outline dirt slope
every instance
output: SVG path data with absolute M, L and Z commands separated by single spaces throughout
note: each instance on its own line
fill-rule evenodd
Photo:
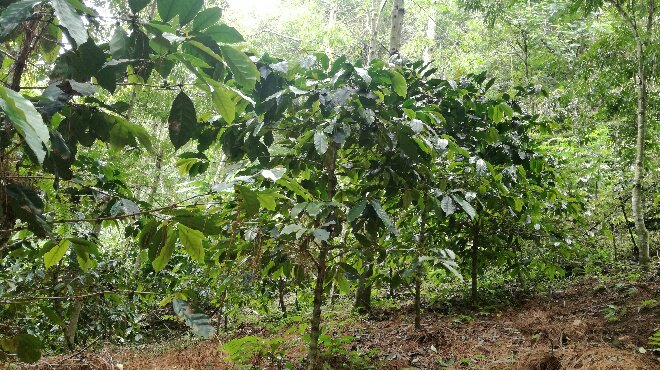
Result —
M 530 298 L 502 311 L 474 316 L 451 316 L 430 312 L 425 314 L 422 330 L 414 330 L 410 314 L 401 310 L 376 311 L 367 319 L 346 321 L 329 333 L 336 336 L 350 335 L 355 338 L 345 347 L 354 353 L 369 354 L 365 359 L 377 369 L 402 369 L 407 368 L 430 369 L 619 369 L 624 370 L 647 369 L 660 369 L 660 362 L 648 346 L 647 339 L 655 330 L 660 330 L 660 283 L 654 282 L 608 286 L 595 282 L 584 282 L 548 297 Z M 81 354 L 75 357 L 58 357 L 46 358 L 36 366 L 24 367 L 32 369 L 100 369 L 149 370 L 153 369 L 196 370 L 241 368 L 226 361 L 224 354 L 216 350 L 220 343 L 213 341 L 200 343 L 184 348 L 172 348 L 156 346 Z M 286 357 L 299 367 L 304 352 L 303 345 L 299 344 L 288 350 Z M 336 356 L 330 359 L 333 369 L 350 368 L 346 356 Z M 258 368 L 276 369 L 276 365 L 264 358 L 254 358 L 251 363 Z M 248 327 L 241 330 L 241 335 L 265 333 L 263 330 Z M 295 336 L 289 336 L 286 343 L 295 343 Z

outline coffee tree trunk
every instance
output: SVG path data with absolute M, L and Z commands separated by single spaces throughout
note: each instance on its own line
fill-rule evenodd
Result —
M 318 260 L 316 281 L 315 282 L 313 302 L 313 309 L 311 321 L 309 352 L 309 370 L 318 370 L 321 366 L 321 358 L 318 340 L 321 332 L 320 328 L 323 299 L 324 285 L 326 270 L 327 257 L 329 248 L 326 242 L 324 242 L 319 254 Z
M 71 305 L 68 323 L 65 329 L 64 334 L 66 344 L 67 348 L 71 351 L 75 349 L 75 339 L 78 323 L 83 306 L 82 299 L 78 298 Z
M 636 156 L 634 166 L 634 175 L 632 195 L 632 210 L 636 231 L 640 265 L 648 267 L 650 260 L 648 237 L 648 231 L 646 228 L 644 220 L 644 207 L 642 185 L 644 174 L 645 144 L 646 130 L 646 114 L 648 93 L 647 90 L 647 81 L 644 57 L 644 42 L 638 38 L 637 43 L 638 74 L 637 89 L 637 123 Z
M 355 302 L 354 306 L 357 311 L 363 313 L 368 312 L 371 307 L 372 285 L 370 279 L 373 275 L 373 261 L 368 261 L 367 267 L 364 272 L 360 275 L 356 292 L 355 297 Z
M 318 260 L 316 261 L 317 273 L 314 290 L 313 309 L 310 325 L 310 340 L 308 353 L 309 365 L 309 369 L 314 370 L 320 369 L 322 364 L 320 351 L 318 342 L 321 332 L 321 321 L 322 307 L 324 300 L 324 286 L 325 276 L 327 272 L 327 260 L 331 247 L 328 241 L 322 241 L 319 251 Z M 325 172 L 327 179 L 327 200 L 332 201 L 336 192 L 337 182 L 336 170 L 337 150 L 337 144 L 334 142 L 330 144 L 326 153 L 325 164 Z M 335 233 L 331 227 L 329 230 L 331 237 Z
M 285 279 L 279 278 L 278 283 L 279 302 L 280 308 L 284 317 L 286 317 L 287 314 L 285 300 L 284 300 L 286 292 L 286 284 L 284 280 Z
M 479 237 L 480 230 L 479 229 L 479 221 L 475 220 L 473 227 L 472 243 L 471 250 L 471 299 L 472 305 L 476 306 L 478 299 L 478 261 Z

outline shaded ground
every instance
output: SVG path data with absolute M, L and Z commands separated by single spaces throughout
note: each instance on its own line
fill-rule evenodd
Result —
M 369 318 L 361 319 L 353 317 L 328 324 L 330 338 L 354 337 L 348 344 L 336 346 L 343 349 L 329 359 L 333 368 L 358 368 L 354 365 L 360 361 L 367 362 L 377 369 L 402 369 L 407 368 L 430 369 L 619 369 L 623 370 L 646 369 L 660 369 L 660 361 L 647 343 L 648 336 L 660 328 L 660 282 L 651 282 L 608 286 L 595 282 L 584 282 L 548 297 L 529 298 L 501 311 L 487 314 L 465 315 L 448 315 L 438 312 L 425 312 L 422 330 L 414 330 L 412 323 L 412 315 L 405 310 L 383 309 L 374 311 Z M 38 366 L 25 367 L 33 369 L 111 369 L 164 369 L 196 370 L 242 368 L 226 361 L 226 353 L 216 351 L 221 343 L 216 341 L 194 343 L 184 347 L 157 345 L 81 354 L 77 356 L 45 358 Z M 298 335 L 279 330 L 284 340 L 278 348 L 286 347 L 286 359 L 299 366 L 304 355 L 304 346 Z M 248 360 L 258 368 L 278 369 L 276 364 L 265 355 Z M 267 336 L 266 330 L 245 326 L 232 336 L 259 335 Z

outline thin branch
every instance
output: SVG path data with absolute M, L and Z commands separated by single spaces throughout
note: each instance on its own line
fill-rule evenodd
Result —
M 279 33 L 270 29 L 266 29 L 268 28 L 262 30 L 263 32 L 270 33 L 279 37 L 288 39 L 294 41 L 298 42 L 302 42 L 302 39 Z
M 78 222 L 87 222 L 94 223 L 102 221 L 117 220 L 154 213 L 160 211 L 177 208 L 191 206 L 192 205 L 188 205 L 181 204 L 193 199 L 209 195 L 210 194 L 200 194 L 193 196 L 179 202 L 175 203 L 162 207 L 155 208 L 148 210 L 132 213 L 114 216 L 101 217 L 97 218 L 79 219 L 72 219 L 54 220 L 49 223 L 53 224 L 71 223 Z M 202 204 L 194 203 L 193 206 Z
M 0 301 L 0 304 L 18 304 L 28 302 L 46 300 L 52 300 L 56 301 L 67 300 L 74 300 L 98 295 L 111 294 L 123 293 L 124 294 L 134 294 L 153 295 L 157 295 L 162 296 L 166 294 L 162 293 L 152 292 L 146 291 L 124 290 L 107 290 L 103 291 L 93 292 L 79 295 L 67 296 L 45 296 L 39 297 L 37 296 L 23 297 L 12 300 L 6 301 Z

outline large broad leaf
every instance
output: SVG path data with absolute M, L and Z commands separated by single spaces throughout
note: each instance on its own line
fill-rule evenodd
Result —
M 128 0 L 129 6 L 131 10 L 134 14 L 136 14 L 147 6 L 152 0 Z
M 180 0 L 176 2 L 179 3 L 179 8 L 178 12 L 179 18 L 179 24 L 182 26 L 187 24 L 194 19 L 197 14 L 202 8 L 204 4 L 204 0 L 192 0 L 182 1 Z
M 236 43 L 244 41 L 243 36 L 234 28 L 224 24 L 217 24 L 211 26 L 204 30 L 203 34 L 207 35 L 215 41 L 221 43 L 229 44 Z
M 160 247 L 157 255 L 152 262 L 152 266 L 157 273 L 164 269 L 167 265 L 172 256 L 177 238 L 176 233 L 171 229 L 163 230 L 166 228 L 160 228 L 161 232 Z
M 441 208 L 445 213 L 448 216 L 453 215 L 451 214 L 455 213 L 456 209 L 454 202 L 450 196 L 444 196 L 441 202 Z
M 252 216 L 258 213 L 261 203 L 258 198 L 257 193 L 244 186 L 237 186 L 242 198 L 241 206 L 245 211 L 248 217 Z
M 50 137 L 48 129 L 45 125 L 41 116 L 34 107 L 30 101 L 26 99 L 19 93 L 0 85 L 0 107 L 5 113 L 15 128 L 24 139 L 37 158 L 39 163 L 43 163 Z
M 395 71 L 392 71 L 391 74 L 392 87 L 395 92 L 400 96 L 402 97 L 406 97 L 407 93 L 407 83 L 405 79 L 402 75 Z
M 452 194 L 452 198 L 457 202 L 470 217 L 473 220 L 476 216 L 476 212 L 474 208 L 464 199 L 460 196 L 456 194 Z
M 109 43 L 110 52 L 114 60 L 124 59 L 128 59 L 130 56 L 130 40 L 129 36 L 126 32 L 122 27 L 118 25 L 115 29 L 115 31 Z
M 137 204 L 131 200 L 122 198 L 113 205 L 110 210 L 110 215 L 114 217 L 120 215 L 132 215 L 140 212 L 141 210 Z
M 323 242 L 327 242 L 330 236 L 330 232 L 324 229 L 319 228 L 313 230 L 313 235 L 316 240 Z
M 21 23 L 33 14 L 33 7 L 43 1 L 41 0 L 23 0 L 10 4 L 0 15 L 0 41 L 2 41 Z
M 114 149 L 118 149 L 127 146 L 136 147 L 138 146 L 138 142 L 144 146 L 147 150 L 152 151 L 153 149 L 150 136 L 144 127 L 129 122 L 122 118 L 114 116 L 104 115 L 109 119 L 115 123 L 109 134 L 109 142 Z
M 236 105 L 233 99 L 236 95 L 231 91 L 225 87 L 220 85 L 216 85 L 212 94 L 213 102 L 218 112 L 226 122 L 230 124 L 234 121 L 236 114 Z
M 183 2 L 184 6 L 188 1 L 176 0 L 157 0 L 157 7 L 158 13 L 162 21 L 167 22 L 169 21 L 177 15 L 180 7 Z
M 273 211 L 276 209 L 277 204 L 275 199 L 276 195 L 277 194 L 271 191 L 264 191 L 266 192 L 261 192 L 257 193 L 257 197 L 259 200 L 261 207 Z
M 352 222 L 362 215 L 366 207 L 367 203 L 366 201 L 361 201 L 351 208 L 349 212 L 348 211 L 347 220 L 350 222 Z
M 79 266 L 83 271 L 87 271 L 97 266 L 97 262 L 91 258 L 91 254 L 98 254 L 98 246 L 92 242 L 88 240 L 80 238 L 69 238 L 69 239 L 76 254 L 76 258 Z
M 256 82 L 260 77 L 260 73 L 254 64 L 245 53 L 228 45 L 220 45 L 220 49 L 224 58 L 232 73 L 235 81 L 247 90 L 251 90 L 255 88 Z
M 203 233 L 197 230 L 189 228 L 181 224 L 177 226 L 178 230 L 179 240 L 183 245 L 187 253 L 195 260 L 199 262 L 204 262 L 204 254 L 203 241 L 205 237 Z
M 398 231 L 392 222 L 387 213 L 381 206 L 379 202 L 372 200 L 370 203 L 375 212 L 389 232 L 397 236 Z
M 193 23 L 193 31 L 200 31 L 212 26 L 216 24 L 220 19 L 222 15 L 222 10 L 217 7 L 212 7 L 202 11 L 194 18 Z
M 211 215 L 199 213 L 193 213 L 186 210 L 173 210 L 174 220 L 188 227 L 199 231 L 206 235 L 220 235 L 223 231 L 223 220 L 217 215 Z
M 314 141 L 315 147 L 319 155 L 323 155 L 327 152 L 329 143 L 328 144 L 328 139 L 326 135 L 323 131 L 317 131 L 314 135 Z
M 44 255 L 44 260 L 45 268 L 47 269 L 57 264 L 64 256 L 68 250 L 71 242 L 67 239 L 61 241 L 46 253 Z
M 51 4 L 54 8 L 55 14 L 61 25 L 65 27 L 68 33 L 78 46 L 83 44 L 89 39 L 87 31 L 82 21 L 82 17 L 78 15 L 74 7 L 66 0 L 50 0 Z
M 180 148 L 190 140 L 196 124 L 197 120 L 194 104 L 190 98 L 182 91 L 176 96 L 176 97 L 172 104 L 172 105 L 168 119 L 169 129 L 169 136 L 171 141 L 176 149 Z
M 45 237 L 49 235 L 51 231 L 50 227 L 43 216 L 44 203 L 34 190 L 19 184 L 8 184 L 6 187 L 7 200 L 15 216 L 23 221 L 28 223 L 29 230 L 41 237 Z

